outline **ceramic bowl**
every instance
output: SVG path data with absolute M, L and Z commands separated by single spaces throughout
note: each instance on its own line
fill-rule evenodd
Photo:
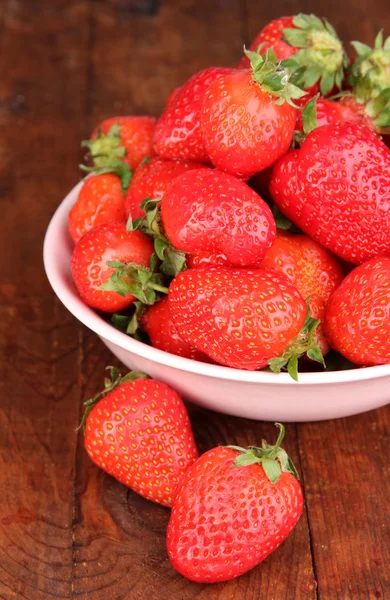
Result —
M 275 374 L 268 372 L 250 372 L 194 361 L 164 352 L 137 341 L 115 329 L 92 309 L 85 305 L 78 295 L 71 276 L 70 262 L 73 245 L 68 232 L 67 222 L 69 210 L 76 200 L 81 186 L 81 181 L 64 199 L 53 216 L 47 230 L 44 245 L 44 262 L 47 276 L 55 293 L 68 310 L 87 327 L 96 333 L 118 359 L 128 368 L 146 372 L 152 377 L 166 382 L 189 400 L 204 407 L 228 414 L 255 419 L 287 422 L 311 421 L 342 417 L 370 410 L 386 404 L 390 399 L 390 365 L 379 366 L 335 372 L 301 373 L 298 382 L 294 382 L 287 374 Z

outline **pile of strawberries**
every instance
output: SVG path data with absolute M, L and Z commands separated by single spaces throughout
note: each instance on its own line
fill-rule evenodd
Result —
M 90 172 L 69 215 L 69 229 L 75 243 L 71 272 L 80 295 L 87 305 L 110 315 L 115 327 L 162 350 L 194 360 L 218 363 L 232 368 L 286 370 L 296 380 L 299 369 L 345 368 L 337 361 L 347 359 L 352 367 L 390 363 L 390 151 L 382 138 L 390 129 L 390 40 L 378 34 L 373 48 L 353 41 L 355 56 L 349 60 L 333 27 L 324 19 L 302 14 L 273 21 L 260 32 L 236 69 L 212 67 L 195 74 L 181 87 L 173 91 L 160 118 L 129 116 L 106 119 L 85 143 L 91 165 L 82 169 Z M 186 408 L 177 392 L 139 372 L 123 377 L 111 367 L 111 379 L 105 380 L 105 391 L 85 403 L 86 450 L 96 464 L 144 497 L 172 508 L 167 537 L 167 549 L 172 564 L 179 572 L 197 582 L 223 581 L 238 576 L 259 563 L 287 537 L 302 513 L 303 500 L 294 465 L 280 446 L 285 431 L 282 425 L 275 447 L 263 442 L 260 448 L 216 447 L 199 458 Z M 325 366 L 324 356 L 332 349 L 333 356 Z

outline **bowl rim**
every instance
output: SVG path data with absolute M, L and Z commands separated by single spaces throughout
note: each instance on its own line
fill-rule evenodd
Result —
M 82 323 L 100 336 L 123 349 L 155 362 L 184 371 L 225 380 L 240 381 L 250 383 L 288 385 L 300 386 L 304 385 L 324 385 L 338 383 L 345 383 L 390 376 L 390 365 L 380 365 L 347 370 L 309 373 L 300 373 L 298 382 L 293 381 L 287 373 L 278 374 L 265 371 L 248 371 L 224 366 L 205 363 L 174 355 L 158 349 L 136 340 L 116 329 L 96 312 L 85 304 L 78 295 L 76 289 L 69 282 L 59 268 L 59 261 L 64 254 L 59 251 L 58 242 L 65 229 L 70 241 L 68 230 L 68 214 L 85 180 L 81 180 L 66 196 L 55 211 L 46 230 L 43 249 L 43 259 L 45 271 L 51 286 L 57 296 L 67 309 Z

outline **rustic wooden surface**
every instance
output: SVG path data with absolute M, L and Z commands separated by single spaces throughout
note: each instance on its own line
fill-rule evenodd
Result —
M 100 119 L 118 113 L 150 113 L 158 116 L 171 89 L 185 81 L 192 73 L 207 66 L 236 64 L 243 45 L 270 19 L 284 13 L 313 10 L 312 3 L 276 0 L 268 4 L 254 0 L 165 0 L 154 15 L 136 14 L 125 11 L 128 0 L 0 0 L 0 225 L 1 295 L 0 508 L 0 599 L 159 600 L 352 600 L 390 599 L 389 564 L 389 412 L 387 408 L 351 418 L 323 423 L 288 425 L 286 446 L 300 469 L 307 507 L 295 531 L 277 552 L 250 573 L 233 582 L 206 587 L 186 581 L 171 569 L 163 545 L 169 511 L 143 500 L 95 468 L 84 454 L 81 436 L 74 431 L 80 416 L 81 400 L 99 389 L 104 366 L 113 360 L 97 338 L 76 322 L 54 297 L 43 272 L 41 256 L 43 234 L 56 205 L 78 179 L 79 143 Z M 355 37 L 371 44 L 376 30 L 390 25 L 387 0 L 319 1 L 314 10 L 325 14 L 347 40 Z M 201 451 L 221 442 L 244 444 L 272 435 L 272 426 L 213 414 L 192 408 L 194 427 Z M 139 10 L 156 3 L 139 0 L 133 3 Z

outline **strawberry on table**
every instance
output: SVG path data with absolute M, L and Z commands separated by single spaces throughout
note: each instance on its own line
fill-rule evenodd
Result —
M 174 91 L 169 98 L 167 106 L 157 122 L 153 140 L 155 152 L 162 157 L 171 159 L 180 158 L 208 163 L 209 160 L 200 131 L 200 113 L 204 94 L 209 85 L 224 75 L 232 71 L 232 69 L 226 68 L 212 67 L 195 74 L 180 88 Z
M 176 178 L 167 189 L 161 201 L 161 212 L 165 235 L 176 249 L 193 255 L 206 253 L 223 254 L 231 266 L 257 267 L 274 240 L 276 228 L 274 219 L 268 206 L 256 193 L 243 182 L 233 176 L 214 169 L 204 168 L 186 172 Z
M 113 222 L 123 222 L 125 219 L 125 209 L 123 191 L 121 181 L 117 175 L 106 173 L 108 174 L 95 175 L 88 178 L 84 182 L 77 199 L 70 212 L 68 220 L 69 224 L 69 230 L 72 238 L 75 243 L 89 230 L 101 224 Z
M 390 184 L 390 151 L 379 138 L 366 126 L 348 122 L 340 122 L 320 127 L 308 134 L 300 149 L 292 150 L 277 162 L 274 167 L 270 187 L 271 194 L 281 212 L 312 238 L 345 260 L 357 264 L 379 255 L 390 255 Z
M 295 287 L 282 275 L 264 270 L 233 269 L 224 267 L 199 268 L 182 271 L 171 283 L 168 296 L 170 314 L 180 336 L 193 346 L 220 364 L 240 369 L 255 370 L 268 366 L 276 373 L 286 366 L 291 376 L 297 380 L 298 358 L 307 351 L 309 358 L 323 362 L 314 332 L 319 323 L 307 317 L 307 307 L 304 299 Z
M 323 96 L 328 94 L 335 88 L 341 91 L 344 74 L 344 69 L 349 64 L 341 42 L 334 29 L 326 19 L 321 19 L 312 14 L 300 14 L 294 16 L 282 17 L 267 24 L 250 45 L 250 50 L 263 52 L 272 49 L 278 60 L 285 60 L 289 67 L 294 73 L 293 82 L 307 91 L 309 96 L 314 96 L 319 90 Z M 248 68 L 249 64 L 248 56 L 244 56 L 240 63 L 240 67 Z
M 139 494 L 152 501 L 167 506 L 171 506 L 175 496 L 177 486 L 186 469 L 195 461 L 198 455 L 187 411 L 181 398 L 176 392 L 165 384 L 152 379 L 147 379 L 145 374 L 133 372 L 122 378 L 117 369 L 111 368 L 111 380 L 105 380 L 105 390 L 86 403 L 86 413 L 83 420 L 85 427 L 85 448 L 92 461 L 107 473 Z
M 83 142 L 83 145 L 89 149 L 93 162 L 95 168 L 102 169 L 117 167 L 122 162 L 126 162 L 129 166 L 131 170 L 135 170 L 138 166 L 145 158 L 154 156 L 152 141 L 156 120 L 154 117 L 144 116 L 118 116 L 104 120 L 93 132 L 90 140 Z
M 153 243 L 148 236 L 138 231 L 127 231 L 124 223 L 113 223 L 98 226 L 86 233 L 77 243 L 73 252 L 71 264 L 72 273 L 75 284 L 81 297 L 87 305 L 105 312 L 112 312 L 119 311 L 131 305 L 137 298 L 146 304 L 153 304 L 156 299 L 156 290 L 166 291 L 162 286 L 158 275 L 149 268 L 154 250 Z
M 204 95 L 201 117 L 201 128 L 206 150 L 215 167 L 241 178 L 246 179 L 270 166 L 287 151 L 292 141 L 298 109 L 293 106 L 293 100 L 303 96 L 305 93 L 289 82 L 289 73 L 270 56 L 261 56 L 253 52 L 246 52 L 251 60 L 251 69 L 238 69 L 221 76 L 208 87 Z
M 280 430 L 279 436 L 275 446 L 270 446 L 264 440 L 261 448 L 217 447 L 207 452 L 188 468 L 179 485 L 172 509 L 167 534 L 167 551 L 173 567 L 186 578 L 199 583 L 210 583 L 226 581 L 242 575 L 260 563 L 284 541 L 298 522 L 303 509 L 303 497 L 296 470 L 290 458 L 280 446 L 284 435 L 284 427 L 276 422 Z
M 131 181 L 125 197 L 125 207 L 127 219 L 130 215 L 133 221 L 145 215 L 145 213 L 140 207 L 141 203 L 147 198 L 154 199 L 160 198 L 165 192 L 168 185 L 174 178 L 190 169 L 199 168 L 203 166 L 201 163 L 185 160 L 168 160 L 157 157 L 143 163 L 137 168 Z
M 354 363 L 360 365 L 377 365 L 390 363 L 390 258 L 380 257 L 371 260 L 355 268 L 345 279 L 333 295 L 329 303 L 324 324 L 326 336 L 331 346 L 341 354 Z

